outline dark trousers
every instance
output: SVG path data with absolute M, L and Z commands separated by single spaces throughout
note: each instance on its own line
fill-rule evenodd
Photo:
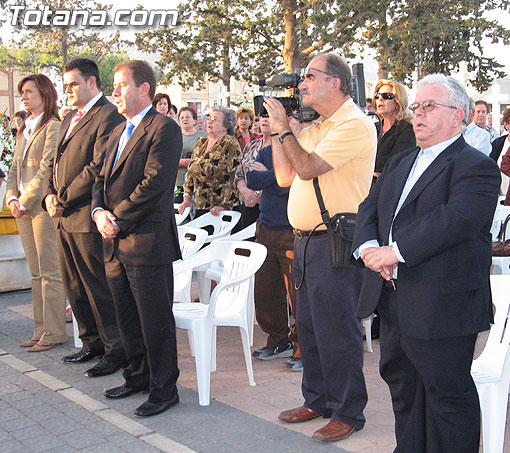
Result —
M 173 299 L 173 273 L 171 264 L 155 266 L 134 266 L 121 263 L 116 257 L 112 261 L 106 263 L 106 274 L 113 295 L 121 337 L 129 365 L 124 371 L 124 377 L 128 386 L 135 388 L 150 388 L 149 401 L 155 403 L 170 400 L 178 393 L 176 384 L 179 374 L 177 363 L 176 330 L 172 309 Z
M 80 338 L 83 343 L 83 350 L 98 353 L 102 353 L 114 360 L 125 361 L 125 356 L 117 324 L 113 299 L 106 279 L 101 236 L 95 233 L 70 233 L 57 228 L 57 237 L 58 251 L 63 283 L 66 295 L 78 324 Z
M 294 342 L 294 357 L 300 357 L 299 347 L 297 341 L 297 331 L 295 326 L 289 330 L 289 314 L 287 296 L 295 320 L 296 317 L 296 293 L 292 271 L 292 264 L 294 256 L 294 235 L 291 229 L 281 230 L 274 230 L 267 227 L 257 220 L 256 242 L 265 245 L 267 249 L 267 256 L 264 263 L 255 276 L 255 286 L 254 291 L 256 315 L 257 320 L 262 330 L 269 335 L 266 346 L 272 349 L 279 344 L 284 344 L 290 341 Z
M 480 411 L 478 395 L 470 371 L 477 335 L 426 340 L 410 338 L 401 333 L 397 315 L 397 292 L 388 293 L 384 289 L 377 309 L 381 320 L 380 327 L 381 353 L 380 362 L 380 374 L 388 385 L 390 390 L 395 418 L 395 428 L 397 444 L 396 453 L 478 453 L 480 433 Z
M 355 313 L 363 276 L 363 270 L 352 268 L 335 269 L 329 264 L 328 235 L 321 235 L 310 239 L 306 253 L 306 268 L 303 284 L 297 293 L 297 302 L 299 307 L 297 320 L 300 346 L 304 369 L 302 384 L 302 390 L 306 406 L 313 410 L 324 413 L 331 412 L 334 420 L 341 421 L 361 430 L 365 422 L 363 411 L 367 402 L 367 394 L 363 372 L 363 346 L 361 324 Z M 302 280 L 304 248 L 307 238 L 296 238 L 294 249 L 294 276 L 297 283 Z

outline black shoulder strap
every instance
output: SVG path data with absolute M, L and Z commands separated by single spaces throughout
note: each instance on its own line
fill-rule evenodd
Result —
M 313 183 L 317 199 L 321 212 L 321 216 L 323 221 L 326 225 L 330 223 L 330 218 L 329 213 L 325 206 L 321 192 L 318 180 L 318 177 L 314 177 L 316 178 L 313 178 Z

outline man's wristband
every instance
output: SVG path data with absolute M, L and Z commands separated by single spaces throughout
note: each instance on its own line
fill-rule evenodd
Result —
M 279 136 L 279 140 L 282 145 L 284 140 L 287 136 L 294 134 L 290 131 L 288 131 L 284 133 Z
M 274 137 L 280 135 L 277 133 L 273 133 L 269 135 L 272 137 Z

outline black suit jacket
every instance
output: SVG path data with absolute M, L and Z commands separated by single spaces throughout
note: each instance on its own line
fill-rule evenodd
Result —
M 503 147 L 505 141 L 508 135 L 508 134 L 502 136 L 495 139 L 492 143 L 492 150 L 490 154 L 490 157 L 494 159 L 495 162 L 497 162 L 501 154 Z
M 125 128 L 125 123 L 115 128 L 108 143 L 104 165 L 93 187 L 93 195 L 92 210 L 98 207 L 111 211 L 115 215 L 120 231 L 115 240 L 103 239 L 104 261 L 110 261 L 115 254 L 123 264 L 136 265 L 159 265 L 169 263 L 181 257 L 173 206 L 173 194 L 178 165 L 182 149 L 182 134 L 176 122 L 158 113 L 155 109 L 151 108 L 133 132 L 124 149 L 117 163 L 113 165 L 121 135 Z
M 65 118 L 61 126 L 60 133 L 54 158 L 50 162 L 44 183 L 44 196 L 51 194 L 56 194 L 59 202 L 64 208 L 63 216 L 55 219 L 55 226 L 71 233 L 97 233 L 97 229 L 90 216 L 90 207 L 92 195 L 92 186 L 101 169 L 106 151 L 106 146 L 111 133 L 114 128 L 125 120 L 117 111 L 116 107 L 103 95 L 82 118 L 66 139 L 66 134 L 75 111 L 70 112 Z M 54 168 L 57 164 L 56 179 L 54 175 Z M 43 209 L 45 204 L 43 199 Z
M 499 191 L 500 173 L 494 161 L 470 146 L 460 137 L 437 157 L 415 184 L 393 221 L 395 211 L 405 183 L 419 150 L 415 148 L 391 158 L 378 181 L 359 208 L 353 251 L 368 240 L 377 239 L 381 245 L 388 245 L 389 231 L 393 220 L 392 236 L 406 262 L 398 265 L 397 309 L 401 332 L 413 338 L 426 339 L 451 337 L 471 334 L 488 329 L 492 314 L 489 280 L 491 260 L 491 240 L 490 229 Z M 383 282 L 378 273 L 367 269 L 358 305 L 358 317 L 366 317 L 374 311 L 379 300 Z

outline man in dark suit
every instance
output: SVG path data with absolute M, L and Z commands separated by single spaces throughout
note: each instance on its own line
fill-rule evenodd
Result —
M 461 135 L 464 120 L 469 110 L 469 99 L 463 87 L 451 77 L 435 74 L 424 78 L 419 84 L 415 103 L 411 105 L 414 115 L 413 126 L 419 148 L 413 148 L 390 159 L 377 183 L 359 209 L 353 248 L 355 257 L 367 267 L 358 307 L 358 317 L 367 317 L 377 308 L 381 320 L 380 331 L 381 347 L 380 372 L 390 389 L 395 417 L 396 452 L 451 452 L 476 453 L 479 447 L 480 408 L 476 388 L 470 374 L 477 333 L 488 329 L 492 316 L 489 277 L 491 260 L 490 229 L 500 182 L 499 171 L 493 160 L 466 144 Z
M 75 59 L 64 68 L 63 77 L 65 92 L 72 107 L 76 109 L 67 115 L 62 124 L 55 154 L 45 180 L 43 206 L 55 220 L 59 257 L 65 291 L 79 326 L 79 334 L 84 346 L 79 352 L 63 357 L 63 363 L 74 363 L 85 362 L 96 356 L 105 355 L 95 366 L 85 372 L 85 376 L 94 377 L 110 374 L 118 370 L 125 362 L 125 356 L 118 331 L 112 297 L 107 284 L 102 255 L 102 240 L 90 217 L 90 206 L 92 194 L 92 186 L 102 166 L 108 138 L 113 128 L 122 122 L 123 118 L 101 92 L 99 73 L 96 63 L 87 59 Z
M 113 132 L 109 141 L 107 154 L 103 168 L 93 187 L 92 215 L 103 238 L 106 273 L 114 299 L 122 340 L 129 364 L 124 372 L 125 384 L 105 392 L 106 398 L 122 398 L 149 388 L 149 399 L 135 410 L 135 415 L 148 416 L 160 413 L 179 402 L 176 384 L 178 376 L 175 323 L 172 311 L 173 295 L 173 279 L 172 262 L 181 257 L 173 208 L 173 192 L 182 146 L 182 135 L 178 126 L 174 121 L 158 113 L 151 105 L 156 86 L 156 79 L 153 70 L 146 62 L 130 60 L 119 64 L 114 71 L 114 98 L 119 111 L 127 120 L 126 124 L 119 125 Z

